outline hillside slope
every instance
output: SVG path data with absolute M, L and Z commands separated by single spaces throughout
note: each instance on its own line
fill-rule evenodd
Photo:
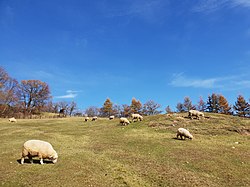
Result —
M 214 186 L 250 186 L 250 180 L 248 176 L 250 165 L 250 138 L 249 134 L 250 124 L 250 119 L 216 114 L 206 114 L 207 118 L 202 120 L 191 120 L 187 118 L 187 114 L 146 116 L 142 122 L 136 122 L 126 126 L 121 126 L 118 119 L 110 120 L 101 118 L 96 121 L 84 122 L 83 118 L 46 119 L 20 120 L 16 123 L 10 123 L 5 119 L 0 119 L 0 157 L 0 176 L 1 186 L 117 186 Z M 21 148 L 23 143 L 29 139 L 41 139 L 51 143 L 59 155 L 58 163 L 54 165 L 48 161 L 46 165 L 40 165 L 38 159 L 35 158 L 35 164 L 29 164 L 27 159 L 24 165 L 20 165 Z M 180 127 L 188 128 L 194 136 L 194 140 L 176 140 L 176 130 Z

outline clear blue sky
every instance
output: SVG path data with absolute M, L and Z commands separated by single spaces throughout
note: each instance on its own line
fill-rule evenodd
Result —
M 250 97 L 250 0 L 93 0 L 0 0 L 0 66 L 4 67 L 11 77 L 15 78 L 19 81 L 33 79 L 41 80 L 49 84 L 54 103 L 60 101 L 75 101 L 81 110 L 91 106 L 101 107 L 106 99 L 110 98 L 113 103 L 120 104 L 130 104 L 133 97 L 144 103 L 150 99 L 162 105 L 163 110 L 169 104 L 174 111 L 177 103 L 182 102 L 185 96 L 189 96 L 195 105 L 201 96 L 206 101 L 209 94 L 215 93 L 222 94 L 227 98 L 230 104 L 234 104 L 238 95 L 242 94 L 248 101 Z

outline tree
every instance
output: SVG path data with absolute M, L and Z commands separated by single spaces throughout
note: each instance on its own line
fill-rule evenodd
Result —
M 184 112 L 185 110 L 183 104 L 179 102 L 180 103 L 177 103 L 176 109 L 177 107 L 177 112 Z
M 146 102 L 143 106 L 143 114 L 146 115 L 154 115 L 159 114 L 163 111 L 156 110 L 158 109 L 162 106 L 160 104 L 156 103 L 152 100 L 150 100 Z
M 218 104 L 218 95 L 214 93 L 213 92 L 212 96 L 208 96 L 207 107 L 208 108 L 206 108 L 208 112 L 218 113 L 219 109 Z
M 116 104 L 114 104 L 113 107 L 113 115 L 118 116 L 116 117 L 121 117 L 122 115 L 122 107 L 120 105 Z
M 0 116 L 4 117 L 4 116 L 8 115 L 12 112 L 13 113 L 14 106 L 17 105 L 18 101 L 18 98 L 19 86 L 17 81 L 9 76 L 7 72 L 2 68 L 0 66 Z
M 129 106 L 125 104 L 123 104 L 122 107 L 122 116 L 127 117 L 131 115 L 131 110 L 130 106 Z
M 142 105 L 140 101 L 135 99 L 136 98 L 132 98 L 132 99 L 130 107 L 131 113 L 140 113 L 142 108 Z
M 206 104 L 202 98 L 201 96 L 200 98 L 197 105 L 197 110 L 204 112 L 206 108 Z
M 103 105 L 103 108 L 102 106 L 100 113 L 101 111 L 101 116 L 107 117 L 111 115 L 112 115 L 113 111 L 113 104 L 109 98 L 107 98 Z
M 229 111 L 231 111 L 231 107 L 229 106 L 228 102 L 224 96 L 223 95 L 219 95 L 218 98 L 218 104 L 219 112 L 223 114 L 228 114 L 232 113 Z
M 169 105 L 165 108 L 166 113 L 169 114 L 173 113 Z
M 21 80 L 20 91 L 20 97 L 23 109 L 25 114 L 31 114 L 36 112 L 40 112 L 41 108 L 48 102 L 51 97 L 50 94 L 49 86 L 46 83 L 39 80 L 23 80 L 22 82 Z
M 185 97 L 184 100 L 183 107 L 184 111 L 188 111 L 192 109 L 193 107 L 191 99 L 189 97 Z
M 73 101 L 72 101 L 69 106 L 69 114 L 71 117 L 74 111 L 77 107 L 77 104 Z
M 90 116 L 88 117 L 98 116 L 99 114 L 100 109 L 94 106 L 92 106 L 88 107 L 85 111 L 85 115 Z
M 234 106 L 233 107 L 238 116 L 242 116 L 244 117 L 248 114 L 249 114 L 250 109 L 249 102 L 248 104 L 242 95 L 240 95 L 237 97 L 237 101 L 236 101 Z

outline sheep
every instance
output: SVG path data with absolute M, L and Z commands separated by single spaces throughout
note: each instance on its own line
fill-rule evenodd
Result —
M 24 164 L 24 158 L 27 156 L 32 164 L 33 162 L 32 157 L 34 157 L 38 156 L 40 160 L 40 164 L 44 164 L 43 161 L 43 159 L 47 159 L 51 160 L 54 164 L 56 163 L 58 159 L 58 155 L 56 151 L 55 151 L 50 143 L 45 141 L 37 140 L 27 140 L 23 145 L 22 151 L 21 164 Z
M 84 121 L 85 120 L 86 123 L 89 119 L 89 117 L 85 117 Z
M 11 118 L 9 118 L 9 122 L 17 122 L 17 120 L 13 117 Z
M 183 128 L 178 128 L 177 133 L 177 138 L 178 140 L 179 135 L 182 140 L 183 138 L 181 137 L 184 137 L 184 139 L 187 138 L 191 139 L 192 141 L 193 137 L 192 135 L 187 129 Z
M 115 118 L 116 117 L 113 115 L 108 118 L 111 120 Z
M 192 116 L 196 116 L 197 119 L 200 119 L 200 117 L 204 118 L 204 113 L 196 110 L 189 110 L 189 113 L 188 117 L 192 119 L 193 119 Z
M 92 117 L 92 121 L 96 121 L 97 120 L 97 116 L 93 116 L 95 117 Z
M 129 120 L 127 118 L 123 117 L 120 118 L 120 122 L 122 125 L 126 125 L 130 124 Z
M 136 119 L 137 122 L 138 120 L 142 121 L 143 119 L 143 117 L 139 114 L 133 114 L 131 115 L 133 123 Z

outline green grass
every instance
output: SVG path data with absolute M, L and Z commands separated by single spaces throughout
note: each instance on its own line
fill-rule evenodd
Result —
M 147 117 L 141 122 L 136 122 L 126 126 L 119 126 L 119 120 L 98 119 L 94 122 L 84 122 L 84 118 L 32 119 L 26 119 L 20 120 L 16 123 L 9 123 L 7 119 L 0 119 L 0 186 L 112 186 L 116 187 L 123 186 L 130 186 L 134 187 L 143 186 L 250 186 L 250 180 L 248 175 L 250 171 L 250 119 L 241 118 L 216 114 L 207 114 L 210 119 L 198 120 L 191 120 L 186 118 L 187 114 L 183 113 L 174 116 L 160 115 Z M 59 157 L 58 161 L 55 165 L 50 163 L 40 165 L 38 161 L 33 164 L 26 162 L 23 166 L 19 162 L 23 143 L 30 139 L 40 139 L 50 142 L 58 153 Z M 195 136 L 193 141 L 176 139 L 176 130 L 180 127 L 185 127 Z

